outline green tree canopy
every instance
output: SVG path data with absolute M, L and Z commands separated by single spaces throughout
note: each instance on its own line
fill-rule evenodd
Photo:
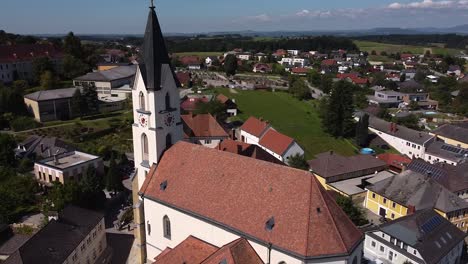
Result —
M 50 71 L 46 71 L 40 75 L 40 82 L 41 88 L 45 89 L 46 90 L 54 89 L 58 88 L 59 84 L 58 78 Z
M 38 57 L 33 60 L 32 64 L 33 70 L 33 74 L 36 82 L 40 82 L 41 77 L 45 72 L 49 72 L 53 73 L 54 71 L 54 66 L 53 64 L 48 57 Z
M 297 155 L 290 156 L 288 159 L 288 165 L 294 168 L 300 169 L 303 170 L 309 170 L 309 166 L 306 160 L 304 155 L 296 154 Z
M 68 79 L 72 79 L 82 75 L 86 73 L 89 69 L 88 65 L 84 63 L 79 59 L 71 55 L 68 54 L 64 56 L 63 63 L 63 76 Z
M 368 221 L 365 217 L 363 211 L 353 203 L 352 199 L 344 196 L 339 195 L 336 199 L 337 204 L 338 204 L 351 220 L 356 226 L 360 226 L 364 225 L 368 223 Z
M 224 63 L 224 69 L 226 73 L 228 76 L 232 76 L 235 75 L 238 67 L 238 62 L 236 56 L 232 54 L 230 54 L 226 56 Z
M 327 132 L 332 135 L 336 137 L 344 137 L 351 136 L 355 130 L 355 126 L 353 116 L 354 112 L 353 97 L 353 84 L 346 81 L 340 81 L 334 84 L 329 98 L 326 107 L 322 121 L 324 127 Z
M 118 170 L 117 169 L 117 165 L 114 157 L 113 154 L 110 160 L 109 168 L 106 175 L 106 188 L 108 191 L 112 191 L 115 193 L 119 191 L 123 190 L 122 179 L 120 174 Z
M 219 100 L 214 99 L 206 103 L 199 101 L 196 105 L 196 110 L 193 112 L 196 114 L 210 114 L 214 116 L 217 120 L 223 121 L 227 118 L 226 107 L 225 105 L 218 101 Z
M 10 167 L 14 165 L 15 161 L 14 152 L 15 147 L 16 149 L 16 143 L 13 138 L 9 135 L 8 134 L 0 133 L 0 166 L 6 167 Z
M 81 44 L 81 40 L 77 37 L 75 36 L 73 32 L 69 32 L 67 36 L 65 37 L 63 46 L 65 53 L 66 53 L 75 57 L 76 58 L 82 58 L 83 52 Z
M 295 97 L 300 100 L 306 99 L 310 97 L 310 90 L 307 85 L 302 79 L 298 79 L 290 86 L 289 91 Z

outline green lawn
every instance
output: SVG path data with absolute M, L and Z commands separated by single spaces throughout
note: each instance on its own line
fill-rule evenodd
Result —
M 196 56 L 204 58 L 204 57 L 213 56 L 219 56 L 223 54 L 220 52 L 182 52 L 180 53 L 176 53 L 176 55 L 180 57 L 187 56 Z
M 370 53 L 374 50 L 378 53 L 385 51 L 389 54 L 398 52 L 402 53 L 403 52 L 410 52 L 414 54 L 424 54 L 426 49 L 431 49 L 432 53 L 435 54 L 445 55 L 449 54 L 451 55 L 458 54 L 460 51 L 456 49 L 449 49 L 441 47 L 438 47 L 434 45 L 425 47 L 424 46 L 404 45 L 399 45 L 383 43 L 367 41 L 360 41 L 356 40 L 354 42 L 358 47 L 361 51 L 366 51 Z
M 281 92 L 253 91 L 240 91 L 236 94 L 230 92 L 229 89 L 221 88 L 216 89 L 230 98 L 235 98 L 241 113 L 238 117 L 242 120 L 246 120 L 249 116 L 261 117 L 271 122 L 274 128 L 283 133 L 296 139 L 299 143 L 306 151 L 306 158 L 311 159 L 316 154 L 331 150 L 344 155 L 354 155 L 357 150 L 349 140 L 341 139 L 336 139 L 324 133 L 318 115 L 316 105 L 313 101 L 307 102 L 299 101 L 288 94 Z

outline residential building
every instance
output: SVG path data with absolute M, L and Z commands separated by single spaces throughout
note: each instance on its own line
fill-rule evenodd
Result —
M 461 230 L 466 232 L 468 227 L 468 203 L 437 182 L 430 176 L 421 174 L 411 170 L 407 170 L 394 176 L 375 183 L 367 187 L 368 191 L 364 206 L 375 214 L 393 220 L 411 214 L 419 210 L 428 209 L 433 209 L 442 216 L 447 219 L 455 225 Z
M 266 162 L 230 153 L 182 142 L 178 142 L 166 151 L 161 160 L 151 168 L 140 191 L 144 205 L 146 245 L 147 259 L 152 260 L 162 254 L 165 248 L 174 248 L 189 236 L 193 236 L 214 246 L 221 247 L 241 237 L 245 238 L 263 261 L 270 263 L 361 263 L 362 245 L 362 234 L 352 223 L 332 198 L 308 172 Z
M 393 263 L 397 264 L 412 263 L 422 263 L 426 264 L 433 263 L 460 263 L 463 252 L 464 245 L 465 233 L 459 230 L 449 222 L 431 209 L 426 209 L 390 222 L 384 224 L 366 232 L 364 248 L 364 257 L 372 263 Z
M 104 71 L 112 69 L 123 66 L 131 66 L 132 64 L 133 63 L 121 62 L 99 62 L 101 63 L 97 63 L 97 71 Z
M 295 67 L 291 69 L 291 73 L 295 75 L 306 76 L 310 69 L 307 68 Z
M 345 157 L 332 151 L 318 154 L 317 154 L 315 159 L 308 161 L 309 169 L 319 181 L 326 190 L 332 190 L 347 196 L 349 194 L 344 193 L 332 186 L 333 183 L 335 183 L 361 177 L 366 176 L 364 179 L 372 177 L 379 172 L 384 171 L 387 167 L 386 163 L 370 155 L 357 155 L 349 157 Z
M 32 135 L 27 138 L 19 144 L 15 150 L 15 156 L 20 159 L 26 157 L 32 159 L 32 160 L 52 157 L 54 155 L 58 155 L 63 154 L 67 152 L 71 152 L 76 149 L 60 139 L 56 137 L 46 137 L 42 136 Z
M 75 87 L 90 87 L 95 88 L 99 98 L 103 98 L 110 97 L 117 98 L 123 100 L 130 98 L 136 71 L 136 65 L 131 65 L 129 66 L 121 66 L 112 68 L 107 70 L 92 72 L 80 77 L 75 78 L 73 81 Z
M 417 70 L 413 69 L 406 69 L 401 72 L 401 75 L 404 75 L 406 81 L 413 80 L 416 74 Z M 396 81 L 400 81 L 400 77 L 399 79 Z
M 190 70 L 200 70 L 202 66 L 200 59 L 198 56 L 184 56 L 180 58 L 180 62 Z
M 408 164 L 407 168 L 413 171 L 423 174 L 427 175 L 464 200 L 468 200 L 468 163 L 465 162 L 456 166 L 443 163 L 436 163 L 432 164 L 420 159 L 416 159 Z
M 189 113 L 196 111 L 198 104 L 203 103 L 207 103 L 211 101 L 212 100 L 212 96 L 206 95 L 188 95 L 180 104 L 180 108 L 186 112 Z
M 263 53 L 259 52 L 261 53 L 256 53 L 254 56 L 256 61 L 262 61 L 267 58 L 267 54 Z
M 459 77 L 462 73 L 460 66 L 456 65 L 450 65 L 447 71 L 447 75 L 452 76 Z
M 43 122 L 59 120 L 66 120 L 77 116 L 77 114 L 72 112 L 71 104 L 71 100 L 75 92 L 80 88 L 66 88 L 62 89 L 39 91 L 35 92 L 24 96 L 24 101 L 26 106 L 28 110 L 34 117 L 38 122 Z
M 236 58 L 237 58 L 242 61 L 247 61 L 252 60 L 252 54 L 250 53 L 245 52 L 243 53 L 238 53 L 236 54 Z
M 190 114 L 188 115 L 182 115 L 181 117 L 183 122 L 184 134 L 184 139 L 188 141 L 193 143 L 202 145 L 206 147 L 212 148 L 216 148 L 220 142 L 230 137 L 223 128 L 211 114 L 200 114 L 196 115 Z
M 430 93 L 404 93 L 403 97 L 403 101 L 404 101 L 406 105 L 410 105 L 411 102 L 417 102 L 417 103 L 420 108 L 427 109 L 438 109 L 438 101 L 432 100 L 430 99 L 429 94 Z
M 284 163 L 280 161 L 272 155 L 260 147 L 256 145 L 246 143 L 229 139 L 225 139 L 219 144 L 217 148 L 219 150 L 228 152 L 256 159 L 270 162 L 278 164 L 285 165 Z
M 178 72 L 177 71 L 176 76 L 178 80 L 181 85 L 182 88 L 192 88 L 193 85 L 192 76 L 190 72 Z
M 184 263 L 189 264 L 212 264 L 227 263 L 238 264 L 264 264 L 264 263 L 246 239 L 242 238 L 237 239 L 225 245 L 220 248 L 197 238 L 192 236 L 189 236 L 173 249 L 168 248 L 162 253 L 155 258 L 155 263 L 162 264 Z
M 285 57 L 280 60 L 282 61 L 278 61 L 278 63 L 284 66 L 296 67 L 303 68 L 309 65 L 309 60 L 305 58 L 291 57 L 293 58 L 287 57 Z
M 24 264 L 47 263 L 111 263 L 112 251 L 107 245 L 104 218 L 104 214 L 73 206 L 67 206 L 59 215 L 57 220 L 53 219 L 25 243 L 14 253 L 2 263 L 5 264 Z
M 373 97 L 372 95 L 368 95 L 367 97 L 369 101 L 370 104 L 373 104 L 378 105 L 382 107 L 389 108 L 394 108 L 399 107 L 402 102 L 403 102 L 403 98 L 404 94 L 395 91 L 389 90 L 384 90 L 380 91 L 375 91 Z
M 256 72 L 264 73 L 268 73 L 272 72 L 272 68 L 267 64 L 263 63 L 259 63 L 255 64 L 253 68 L 253 72 L 258 73 Z
M 432 131 L 431 134 L 435 135 L 439 139 L 450 145 L 456 146 L 461 148 L 468 149 L 468 123 L 455 123 L 453 124 L 445 124 Z
M 466 149 L 447 144 L 442 141 L 439 141 L 434 138 L 426 146 L 425 153 L 423 159 L 431 163 L 445 163 L 450 164 L 455 166 L 468 160 L 468 149 Z
M 213 66 L 213 62 L 214 64 L 217 60 L 218 61 L 220 60 L 215 56 L 209 56 L 205 58 L 205 66 L 207 67 L 209 67 Z
M 287 50 L 287 53 L 292 56 L 298 56 L 300 54 L 300 50 Z
M 102 160 L 100 157 L 77 151 L 60 154 L 53 154 L 53 157 L 48 158 L 35 162 L 34 167 L 34 173 L 36 178 L 40 184 L 51 186 L 55 182 L 59 182 L 63 184 L 73 181 L 79 182 L 86 174 L 89 167 L 94 167 L 99 176 L 104 176 L 104 168 Z
M 262 118 L 258 119 L 254 117 L 249 117 L 251 118 L 247 119 L 241 127 L 240 130 L 241 141 L 249 144 L 253 144 L 258 145 L 260 140 L 265 133 L 271 128 L 271 126 L 268 122 L 263 120 Z
M 369 121 L 369 130 L 376 134 L 391 146 L 401 153 L 411 158 L 424 158 L 425 148 L 430 142 L 433 138 L 430 134 L 423 132 L 418 131 L 383 120 L 373 116 L 370 116 Z
M 222 94 L 220 94 L 216 96 L 216 99 L 226 107 L 226 113 L 230 116 L 237 116 L 238 111 L 237 106 L 236 102 L 235 104 L 235 99 L 231 99 L 226 96 Z
M 63 69 L 63 52 L 55 46 L 46 44 L 17 44 L 13 45 L 0 45 L 0 81 L 4 83 L 10 83 L 17 79 L 32 81 L 39 76 L 34 76 L 33 65 L 33 61 L 38 58 L 47 57 L 53 65 L 55 72 L 62 73 Z
M 278 49 L 277 51 L 273 53 L 273 56 L 276 58 L 284 57 L 284 56 L 288 55 L 287 51 L 283 49 Z
M 377 158 L 383 161 L 387 164 L 387 168 L 392 171 L 399 173 L 406 169 L 409 163 L 410 165 L 411 161 L 413 161 L 406 156 L 398 154 L 388 153 L 384 153 L 382 154 L 377 155 Z

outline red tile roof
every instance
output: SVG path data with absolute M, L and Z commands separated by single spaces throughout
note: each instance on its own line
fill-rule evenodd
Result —
M 28 61 L 32 60 L 35 58 L 40 57 L 59 58 L 63 57 L 63 52 L 52 45 L 44 44 L 22 44 L 20 45 L 0 45 L 0 62 L 5 62 Z
M 250 117 L 241 127 L 240 129 L 246 132 L 259 138 L 261 137 L 270 126 L 269 122 L 263 121 L 254 117 Z
M 292 73 L 300 74 L 304 74 L 308 73 L 309 69 L 308 68 L 304 68 L 296 67 L 292 69 Z
M 181 117 L 184 123 L 184 133 L 190 137 L 227 137 L 229 136 L 226 132 L 211 114 L 204 114 L 194 115 L 188 114 L 190 115 L 182 115 Z
M 200 58 L 197 56 L 184 56 L 179 59 L 182 64 L 184 65 L 188 65 L 201 64 Z
M 197 108 L 197 103 L 201 102 L 206 103 L 210 102 L 209 101 L 209 99 L 205 97 L 200 97 L 202 98 L 188 98 L 184 100 L 181 104 L 181 108 L 186 111 L 191 112 L 196 110 Z
M 264 264 L 264 263 L 250 244 L 245 238 L 240 238 L 224 246 L 200 264 L 220 264 L 224 260 L 228 261 L 225 263 L 234 264 Z
M 360 76 L 356 73 L 340 73 L 342 74 L 337 74 L 337 78 L 340 79 L 353 78 L 357 78 Z
M 264 147 L 276 153 L 276 154 L 283 155 L 294 141 L 292 138 L 280 133 L 273 129 L 269 129 L 261 139 L 260 138 L 259 144 Z
M 351 81 L 355 84 L 359 85 L 363 85 L 368 83 L 368 79 L 366 78 L 354 77 L 356 78 L 351 78 Z
M 218 146 L 217 150 L 225 151 L 236 154 L 253 158 L 270 162 L 283 165 L 285 164 L 273 156 L 257 145 L 253 145 L 238 141 L 235 141 L 230 139 L 226 139 L 221 142 Z
M 191 78 L 191 74 L 188 72 L 177 72 L 176 75 L 178 79 L 181 84 L 186 85 L 188 84 Z
M 159 164 L 151 169 L 141 189 L 143 195 L 150 199 L 200 216 L 206 221 L 213 221 L 222 225 L 227 229 L 246 234 L 266 243 L 271 242 L 274 248 L 292 252 L 304 258 L 337 255 L 347 256 L 362 240 L 362 234 L 320 184 L 309 172 L 270 163 L 181 141 L 166 151 Z M 265 223 L 273 217 L 276 223 L 270 232 L 265 227 Z M 163 181 L 167 181 L 167 188 L 161 190 L 160 185 Z
M 404 166 L 406 166 L 413 161 L 409 158 L 405 156 L 399 154 L 383 153 L 385 154 L 381 154 L 377 155 L 377 158 L 385 162 L 388 166 L 396 168 L 400 170 L 402 170 Z
M 164 254 L 162 253 L 155 258 L 157 264 L 199 264 L 209 256 L 218 250 L 218 247 L 207 243 L 199 239 L 192 236 L 191 235 L 173 249 L 168 251 Z
M 231 99 L 229 98 L 223 94 L 218 94 L 220 95 L 217 95 L 216 99 L 223 104 L 224 104 Z
M 253 68 L 257 70 L 270 71 L 272 71 L 272 69 L 268 64 L 262 63 L 258 63 L 256 64 L 255 64 Z
M 321 63 L 321 65 L 326 66 L 332 66 L 337 64 L 337 61 L 333 59 L 325 59 L 327 60 L 323 60 Z

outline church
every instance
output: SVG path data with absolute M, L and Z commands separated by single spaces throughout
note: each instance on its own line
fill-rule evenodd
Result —
M 136 240 L 140 263 L 216 263 L 240 263 L 244 264 L 269 263 L 281 264 L 310 263 L 361 263 L 363 235 L 356 227 L 311 173 L 281 165 L 190 143 L 183 140 L 183 122 L 181 118 L 177 80 L 170 64 L 170 60 L 153 3 L 149 12 L 141 58 L 138 67 L 132 92 L 134 119 L 133 136 L 136 173 L 132 180 Z

